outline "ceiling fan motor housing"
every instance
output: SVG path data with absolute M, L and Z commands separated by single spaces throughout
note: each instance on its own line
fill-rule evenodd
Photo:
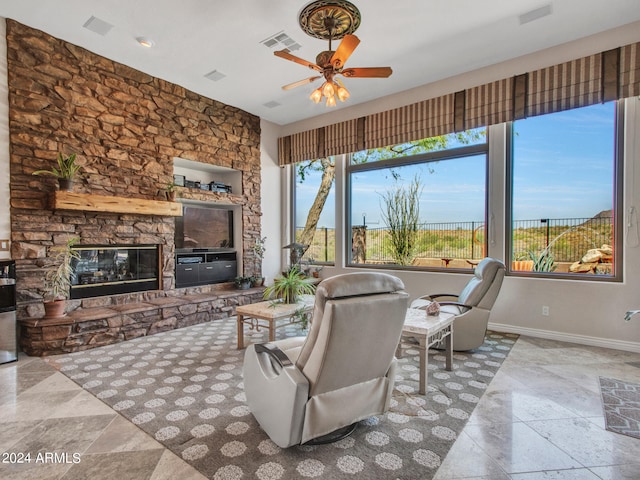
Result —
M 299 22 L 300 26 L 305 33 L 313 37 L 326 40 L 341 39 L 346 35 L 354 33 L 360 25 L 361 20 L 361 16 L 357 7 L 347 0 L 317 0 L 310 3 L 303 8 L 299 16 Z

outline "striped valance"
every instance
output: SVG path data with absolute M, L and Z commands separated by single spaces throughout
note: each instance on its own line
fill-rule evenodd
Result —
M 280 138 L 278 144 L 280 165 L 367 149 L 378 148 L 468 129 L 492 125 L 532 116 L 541 115 L 617 99 L 640 95 L 640 42 L 600 53 L 449 94 L 359 118 Z
M 528 73 L 528 81 L 527 116 L 535 116 L 586 106 L 602 102 L 602 73 L 601 54 L 586 57 Z
M 453 132 L 454 106 L 454 96 L 452 94 L 419 102 L 409 105 L 371 115 L 365 118 L 364 139 L 365 149 L 373 149 L 405 142 L 407 138 L 417 139 L 426 138 L 445 133 Z

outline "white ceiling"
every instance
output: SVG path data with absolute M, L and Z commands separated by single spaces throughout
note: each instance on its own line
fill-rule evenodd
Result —
M 313 62 L 316 54 L 327 49 L 327 42 L 305 35 L 298 25 L 298 15 L 308 0 L 0 0 L 0 16 L 13 19 L 116 61 L 177 84 L 200 94 L 247 111 L 281 126 L 328 112 L 324 104 L 313 104 L 307 97 L 320 81 L 284 92 L 280 86 L 312 76 L 314 72 L 300 65 L 278 58 L 260 42 L 279 32 L 284 32 L 303 46 L 293 54 Z M 346 64 L 351 67 L 391 66 L 394 74 L 388 79 L 344 79 L 352 95 L 340 108 L 372 100 L 597 33 L 640 20 L 640 0 L 398 0 L 352 0 L 362 14 L 362 24 L 355 33 L 362 41 Z M 114 27 L 104 37 L 82 26 L 92 15 Z M 552 14 L 521 25 L 520 16 L 550 4 Z M 150 37 L 156 44 L 152 49 L 142 47 L 134 40 L 140 36 Z M 215 69 L 227 76 L 215 83 L 203 76 Z M 278 102 L 278 106 L 267 108 L 269 102 Z

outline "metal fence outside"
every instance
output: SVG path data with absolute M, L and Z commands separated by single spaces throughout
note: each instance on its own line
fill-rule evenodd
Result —
M 613 225 L 611 216 L 588 218 L 566 218 L 523 220 L 514 220 L 513 225 L 513 260 L 528 259 L 529 252 L 539 253 L 546 249 L 550 251 L 556 262 L 576 262 L 590 249 L 598 248 L 605 244 L 613 245 Z M 480 221 L 462 222 L 424 223 L 419 226 L 417 237 L 416 258 L 480 259 L 486 256 L 485 245 L 485 223 Z M 366 227 L 366 260 L 379 263 L 393 263 L 388 228 L 370 228 Z M 304 257 L 317 262 L 335 262 L 335 228 L 323 228 L 317 230 L 312 244 Z M 298 227 L 297 235 L 303 230 Z

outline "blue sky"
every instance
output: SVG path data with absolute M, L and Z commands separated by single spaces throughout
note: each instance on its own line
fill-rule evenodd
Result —
M 554 218 L 592 217 L 601 211 L 612 209 L 613 169 L 613 144 L 614 104 L 610 103 L 555 114 L 529 118 L 515 123 L 514 153 L 516 161 L 514 172 L 514 220 Z M 421 220 L 425 222 L 483 221 L 485 196 L 484 155 L 466 158 L 430 163 L 431 170 L 424 166 L 409 166 L 395 169 L 404 181 L 410 181 L 417 173 L 423 186 L 420 208 Z M 382 194 L 395 184 L 387 170 L 354 173 L 352 180 L 352 215 L 354 224 L 361 224 L 363 216 L 371 227 L 384 226 L 381 212 Z M 297 184 L 298 211 L 297 226 L 303 226 L 307 212 L 317 192 L 320 173 L 311 173 L 306 182 Z M 334 227 L 333 209 L 325 208 L 318 227 Z M 328 201 L 328 205 L 334 203 L 333 192 Z

